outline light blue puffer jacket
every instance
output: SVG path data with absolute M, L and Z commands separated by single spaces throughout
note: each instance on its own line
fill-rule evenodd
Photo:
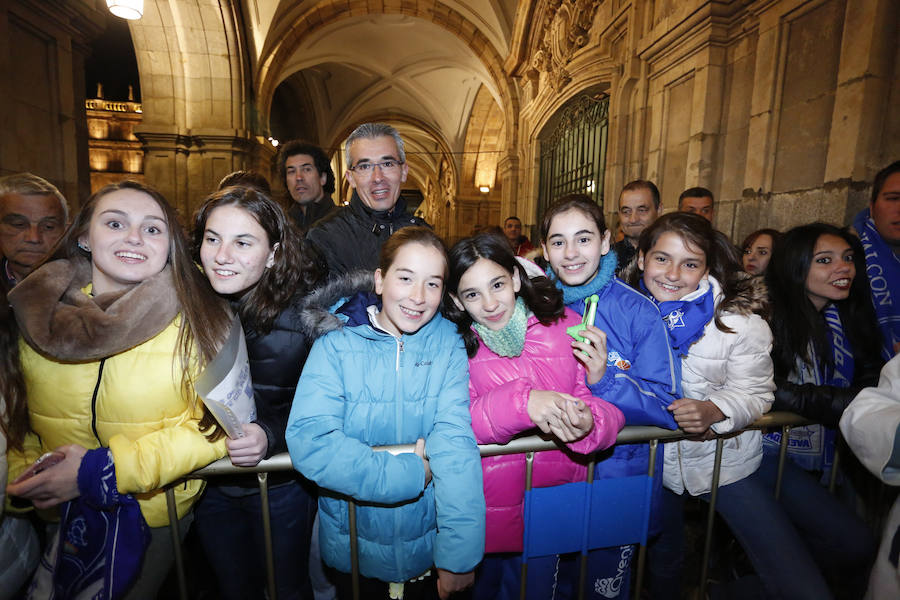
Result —
M 454 325 L 438 315 L 417 333 L 397 338 L 371 327 L 364 312 L 372 297 L 361 295 L 353 299 L 343 324 L 315 341 L 299 381 L 285 436 L 294 467 L 322 487 L 319 503 L 321 553 L 326 563 L 341 571 L 350 572 L 348 503 L 341 495 L 356 498 L 361 575 L 388 581 L 404 581 L 421 574 L 433 565 L 454 572 L 469 572 L 480 562 L 484 550 L 485 516 L 480 456 L 470 424 L 467 355 Z M 426 487 L 422 459 L 411 453 L 373 452 L 369 447 L 413 443 L 424 437 L 434 480 Z M 335 320 L 324 319 L 327 328 L 335 327 Z

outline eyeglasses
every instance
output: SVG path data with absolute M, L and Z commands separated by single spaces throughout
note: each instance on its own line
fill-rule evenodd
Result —
M 386 160 L 379 162 L 362 162 L 349 168 L 351 170 L 365 176 L 373 175 L 375 167 L 379 167 L 384 172 L 392 172 L 399 168 L 404 162 L 397 160 Z

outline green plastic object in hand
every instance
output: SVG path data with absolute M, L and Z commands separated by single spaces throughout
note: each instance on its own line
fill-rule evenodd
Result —
M 586 299 L 585 304 L 585 308 L 582 323 L 567 328 L 567 334 L 577 341 L 590 343 L 579 334 L 589 325 L 593 325 L 595 319 L 597 304 L 599 300 L 598 295 L 594 294 Z

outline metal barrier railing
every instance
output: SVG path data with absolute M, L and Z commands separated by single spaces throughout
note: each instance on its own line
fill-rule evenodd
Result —
M 791 427 L 812 424 L 809 420 L 789 412 L 769 412 L 745 429 L 716 437 L 716 449 L 699 584 L 699 597 L 705 597 L 723 446 L 724 440 L 751 429 L 781 429 L 782 433 L 775 490 L 775 497 L 779 498 Z M 262 504 L 268 598 L 277 600 L 268 498 L 267 473 L 294 470 L 287 452 L 263 461 L 253 467 L 235 467 L 227 456 L 181 479 L 204 478 L 226 475 L 257 474 Z M 504 445 L 494 444 L 478 445 L 482 457 L 512 454 L 527 454 L 526 488 L 530 489 L 533 452 L 560 449 L 558 443 L 536 435 L 517 438 Z M 628 426 L 618 433 L 616 444 L 650 443 L 649 475 L 653 475 L 659 441 L 675 441 L 691 437 L 680 430 L 669 430 L 646 426 Z M 184 600 L 189 599 L 173 491 L 175 482 L 167 487 L 166 492 L 180 597 Z M 349 498 L 351 561 L 354 600 L 359 600 L 359 572 L 355 515 L 355 503 Z M 640 598 L 646 561 L 646 547 L 642 544 L 639 549 L 634 598 Z M 376 452 L 413 453 L 414 444 L 373 447 Z M 579 600 L 583 598 L 587 562 L 582 558 L 580 573 Z M 837 444 L 828 490 L 834 492 L 838 462 Z M 525 597 L 526 564 L 522 573 L 521 598 Z M 592 482 L 595 462 L 591 461 L 588 467 L 588 483 Z

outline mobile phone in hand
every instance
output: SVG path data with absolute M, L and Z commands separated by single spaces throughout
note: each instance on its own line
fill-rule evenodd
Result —
M 61 462 L 66 457 L 64 453 L 57 451 L 52 451 L 44 454 L 34 461 L 20 476 L 11 483 L 16 484 L 28 479 L 41 472 Z

